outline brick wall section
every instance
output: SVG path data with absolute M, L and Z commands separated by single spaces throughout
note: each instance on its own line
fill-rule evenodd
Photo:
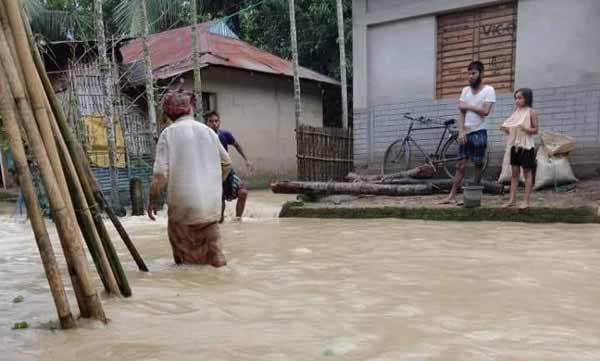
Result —
M 542 130 L 550 130 L 575 137 L 577 141 L 576 148 L 571 157 L 572 164 L 579 170 L 600 167 L 600 84 L 594 84 L 534 90 L 534 108 L 539 111 Z M 389 144 L 405 134 L 410 122 L 402 116 L 409 111 L 414 116 L 430 117 L 441 121 L 457 117 L 457 100 L 414 100 L 400 103 L 374 106 L 369 109 L 355 110 L 354 117 L 354 143 L 355 165 L 357 169 L 375 171 L 380 169 L 384 153 Z M 514 110 L 513 94 L 497 94 L 497 102 L 491 114 L 487 119 L 490 148 L 490 166 L 495 169 L 500 166 L 505 147 L 506 136 L 497 129 L 500 125 Z M 434 130 L 415 133 L 415 137 L 421 146 L 426 145 L 429 151 L 433 152 L 439 140 L 441 131 Z

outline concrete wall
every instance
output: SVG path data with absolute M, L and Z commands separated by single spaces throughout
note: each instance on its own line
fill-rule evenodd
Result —
M 216 93 L 217 111 L 221 114 L 223 128 L 231 130 L 240 143 L 255 166 L 252 178 L 265 179 L 271 176 L 294 177 L 296 173 L 296 154 L 294 104 L 292 79 L 224 68 L 212 67 L 203 71 L 203 91 Z M 320 87 L 316 83 L 303 81 L 301 85 L 302 89 L 302 123 L 315 126 L 323 126 L 323 111 Z M 241 158 L 234 149 L 230 153 L 234 161 L 236 171 L 246 177 L 246 171 Z M 186 87 L 192 88 L 191 74 L 186 80 Z
M 354 47 L 354 103 L 356 109 L 412 99 L 435 98 L 435 72 L 436 50 L 435 44 L 436 16 L 443 13 L 495 4 L 499 1 L 471 0 L 354 0 L 353 17 Z M 561 0 L 519 0 L 517 17 L 516 86 L 526 86 L 534 88 L 543 88 L 600 82 L 600 42 L 596 39 L 600 30 L 600 1 L 594 0 L 565 1 Z
M 368 63 L 367 85 L 369 104 L 384 104 L 392 102 L 410 95 L 410 98 L 430 97 L 435 90 L 436 63 L 435 52 L 435 17 L 421 17 L 399 22 L 386 23 L 372 26 L 367 33 Z M 389 71 L 392 69 L 406 69 L 406 71 Z
M 517 26 L 516 77 L 516 87 L 525 86 L 535 88 L 549 87 L 600 82 L 600 42 L 597 37 L 600 32 L 600 0 L 580 0 L 574 1 L 552 0 L 520 0 L 518 5 Z

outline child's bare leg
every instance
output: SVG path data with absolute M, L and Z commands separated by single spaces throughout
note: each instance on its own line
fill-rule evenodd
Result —
M 238 199 L 236 205 L 236 217 L 241 218 L 243 214 L 248 194 L 248 192 L 246 188 L 242 188 L 238 190 Z
M 512 172 L 510 190 L 509 201 L 501 206 L 504 208 L 508 208 L 514 206 L 516 203 L 516 195 L 519 181 L 520 171 L 520 167 L 516 166 L 512 166 Z
M 520 208 L 525 209 L 529 207 L 531 203 L 530 200 L 533 184 L 533 173 L 531 169 L 524 169 L 523 172 L 524 172 L 525 180 L 525 187 L 524 202 L 521 206 Z
M 219 223 L 224 223 L 224 215 L 226 207 L 226 203 L 225 199 L 222 199 L 222 208 L 221 217 L 219 221 Z

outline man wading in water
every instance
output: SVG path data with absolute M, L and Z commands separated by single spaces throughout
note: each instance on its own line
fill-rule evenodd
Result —
M 240 178 L 236 174 L 232 169 L 228 176 L 223 183 L 223 191 L 222 210 L 220 222 L 221 224 L 224 220 L 224 214 L 226 206 L 226 201 L 232 201 L 237 199 L 236 208 L 236 217 L 241 219 L 244 211 L 248 193 L 247 189 Z M 219 114 L 215 111 L 210 111 L 204 114 L 204 118 L 207 125 L 216 132 L 222 145 L 227 152 L 230 145 L 235 148 L 245 161 L 247 170 L 251 171 L 252 167 L 244 151 L 231 132 L 226 130 L 220 129 L 221 122 Z
M 195 95 L 180 91 L 167 93 L 163 102 L 164 113 L 175 122 L 162 132 L 157 143 L 153 179 L 150 190 L 150 200 L 147 211 L 150 219 L 154 220 L 157 213 L 157 202 L 163 189 L 167 187 L 168 219 L 168 234 L 176 264 L 209 264 L 215 267 L 227 265 L 219 244 L 220 236 L 218 225 L 221 213 L 222 183 L 231 169 L 231 160 L 214 131 L 194 119 Z
M 487 130 L 485 122 L 485 117 L 489 115 L 496 100 L 494 87 L 482 84 L 482 79 L 484 70 L 484 66 L 480 61 L 475 61 L 469 64 L 468 69 L 469 86 L 463 88 L 459 101 L 459 160 L 456 166 L 456 173 L 454 177 L 451 191 L 447 198 L 440 202 L 442 204 L 457 204 L 456 195 L 465 175 L 466 166 L 469 160 L 475 165 L 475 183 L 479 184 L 481 180 L 481 169 L 486 155 L 487 141 Z

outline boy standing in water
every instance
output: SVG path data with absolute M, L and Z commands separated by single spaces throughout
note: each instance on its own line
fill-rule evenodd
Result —
M 232 201 L 237 198 L 236 211 L 236 217 L 241 219 L 244 211 L 248 193 L 247 189 L 240 178 L 232 170 L 227 178 L 223 183 L 223 191 L 222 210 L 220 222 L 221 224 L 224 220 L 224 214 L 226 206 L 226 201 Z M 230 145 L 235 148 L 245 161 L 247 169 L 252 170 L 251 165 L 244 151 L 231 132 L 226 130 L 220 129 L 220 124 L 221 122 L 219 114 L 215 111 L 210 111 L 204 114 L 204 118 L 207 125 L 216 132 L 223 147 L 227 152 Z

